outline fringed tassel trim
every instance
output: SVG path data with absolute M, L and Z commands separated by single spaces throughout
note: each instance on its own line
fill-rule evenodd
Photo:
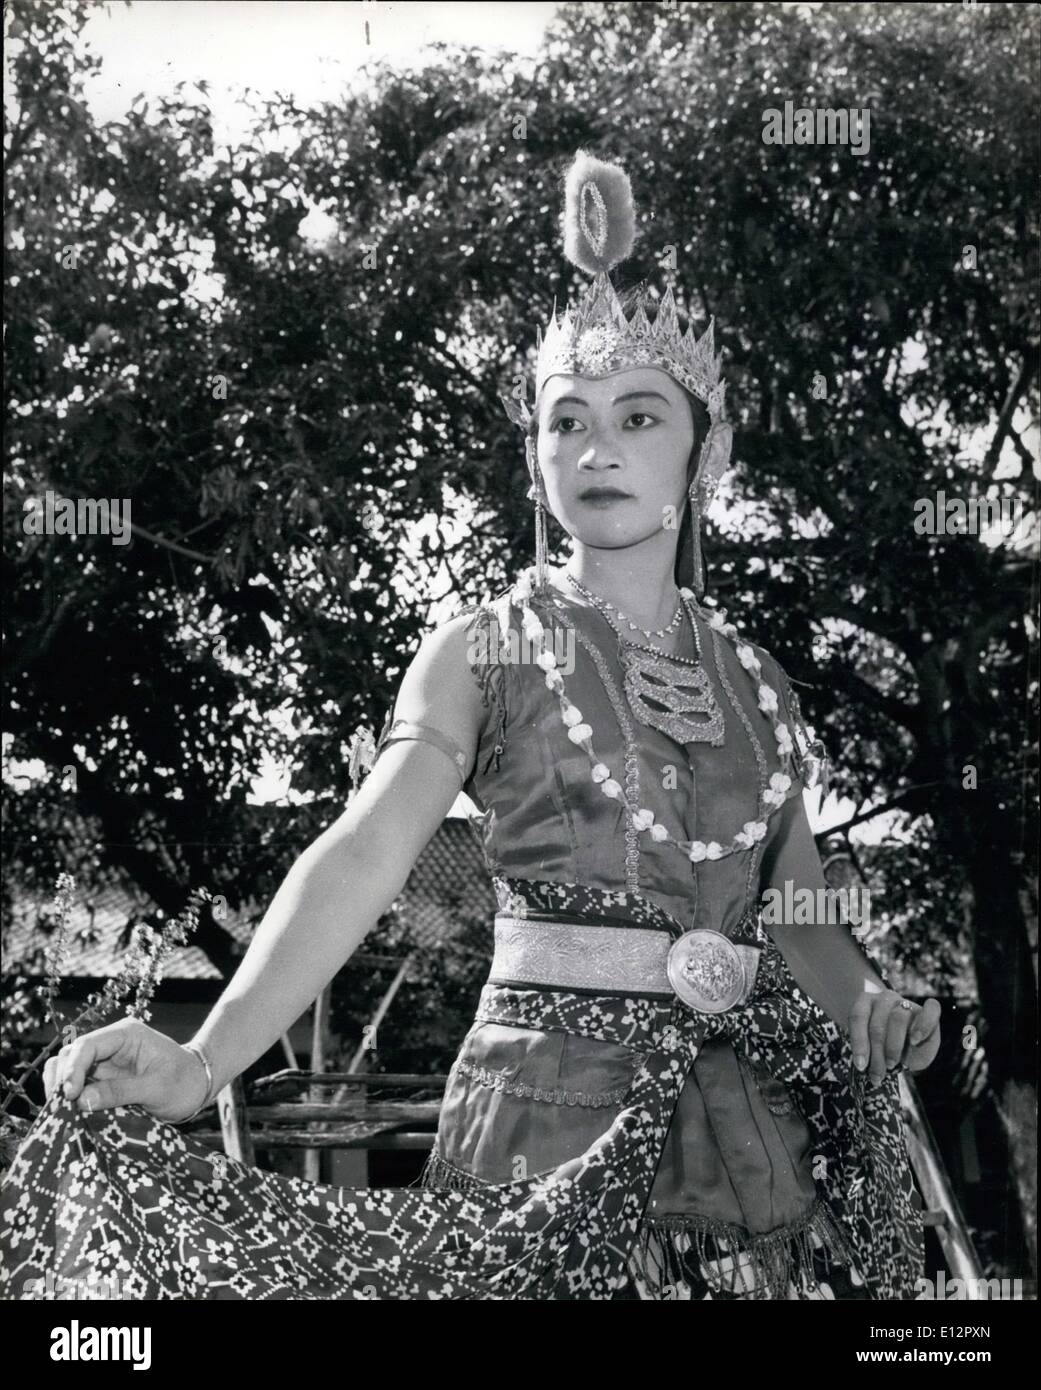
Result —
M 418 1182 L 421 1187 L 437 1189 L 450 1189 L 473 1193 L 479 1192 L 489 1186 L 484 1181 L 459 1169 L 440 1156 L 436 1151 L 432 1150 L 425 1163 Z
M 798 696 L 785 672 L 778 666 L 779 679 L 793 718 L 796 735 L 793 759 L 801 780 L 809 787 L 821 786 L 823 796 L 827 798 L 830 788 L 830 762 L 827 750 L 821 738 L 813 737 L 802 713 Z
M 632 1254 L 632 1268 L 653 1294 L 661 1297 L 668 1288 L 706 1282 L 713 1293 L 742 1295 L 754 1299 L 787 1299 L 790 1285 L 805 1291 L 819 1288 L 813 1255 L 822 1253 L 829 1269 L 833 1263 L 853 1265 L 853 1250 L 820 1196 L 804 1217 L 795 1224 L 757 1236 L 741 1227 L 704 1217 L 681 1215 L 645 1219 Z
M 705 1282 L 714 1293 L 740 1294 L 753 1299 L 786 1299 L 791 1285 L 804 1291 L 819 1288 L 814 1256 L 822 1254 L 826 1265 L 857 1266 L 852 1249 L 822 1197 L 818 1197 L 804 1217 L 791 1225 L 766 1234 L 752 1235 L 745 1228 L 705 1217 L 683 1214 L 643 1219 L 631 1256 L 631 1268 L 652 1294 L 662 1298 L 668 1289 Z M 485 1181 L 463 1171 L 432 1150 L 418 1182 L 425 1187 L 478 1193 L 488 1186 Z
M 471 621 L 467 629 L 471 669 L 479 688 L 483 707 L 488 708 L 494 701 L 498 717 L 494 744 L 481 773 L 487 773 L 493 761 L 498 772 L 505 747 L 505 728 L 507 720 L 507 708 L 505 694 L 505 674 L 499 655 L 499 620 L 494 612 L 486 607 L 479 607 L 472 611 Z

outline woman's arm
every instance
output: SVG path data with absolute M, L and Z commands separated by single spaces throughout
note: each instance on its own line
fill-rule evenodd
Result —
M 342 816 L 307 848 L 291 868 L 266 913 L 239 968 L 194 1039 L 210 1057 L 216 1085 L 224 1085 L 270 1047 L 298 1019 L 402 891 L 418 857 L 444 819 L 460 791 L 459 775 L 444 752 L 424 742 L 408 741 L 387 746 Z M 457 619 L 425 638 L 403 680 L 395 705 L 395 717 L 430 725 L 456 742 L 472 767 L 483 714 L 479 694 L 466 660 L 465 619 Z
M 862 1070 L 869 1066 L 872 1080 L 877 1084 L 889 1068 L 903 1061 L 913 1071 L 928 1066 L 938 1051 L 940 1006 L 934 998 L 905 1010 L 899 996 L 887 988 L 857 944 L 848 925 L 824 919 L 804 924 L 796 922 L 771 922 L 767 913 L 763 923 L 782 953 L 797 983 L 850 1037 L 856 1063 Z M 793 902 L 799 889 L 811 889 L 814 903 L 818 902 L 817 890 L 828 888 L 801 794 L 793 796 L 777 814 L 780 825 L 764 856 L 761 888 L 778 890 L 781 903 Z
M 408 741 L 388 744 L 344 813 L 299 856 L 276 893 L 237 970 L 194 1038 L 210 1060 L 215 1088 L 223 1087 L 265 1052 L 298 1019 L 402 891 L 416 859 L 436 831 L 459 793 L 461 776 L 446 753 L 426 742 Z M 141 1102 L 165 1119 L 187 1114 L 199 1104 L 202 1070 L 196 1057 L 143 1025 L 124 1020 L 84 1036 L 59 1054 L 49 1088 L 63 1085 L 70 1098 L 80 1095 L 89 1071 L 100 1063 L 88 1099 L 91 1108 Z M 484 716 L 478 688 L 469 667 L 465 630 L 469 621 L 464 614 L 425 637 L 404 678 L 395 705 L 396 717 L 429 725 L 458 744 L 472 767 Z M 179 1103 L 170 1101 L 170 1086 L 179 1092 Z

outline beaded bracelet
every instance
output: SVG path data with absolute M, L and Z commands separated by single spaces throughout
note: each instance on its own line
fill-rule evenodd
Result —
M 212 1070 L 208 1059 L 200 1046 L 192 1041 L 181 1045 L 184 1049 L 189 1051 L 198 1057 L 204 1067 L 207 1083 L 203 1101 L 197 1109 L 177 1123 L 185 1123 L 193 1119 L 204 1109 L 209 1105 L 214 1086 Z

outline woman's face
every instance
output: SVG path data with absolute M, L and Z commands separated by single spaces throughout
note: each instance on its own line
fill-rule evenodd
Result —
M 578 375 L 555 375 L 545 382 L 540 403 L 537 456 L 551 512 L 571 536 L 593 547 L 613 548 L 634 545 L 661 531 L 666 525 L 677 530 L 686 499 L 688 462 L 695 437 L 691 406 L 683 389 L 664 371 L 652 367 L 628 369 L 597 380 Z

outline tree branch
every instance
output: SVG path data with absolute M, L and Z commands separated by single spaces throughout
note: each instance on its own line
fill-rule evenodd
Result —
M 838 825 L 830 827 L 822 833 L 823 837 L 838 835 L 848 836 L 849 829 L 896 809 L 907 809 L 907 802 L 916 798 L 919 794 L 945 785 L 942 780 L 913 785 L 905 789 L 889 800 L 867 810 Z
M 154 534 L 142 527 L 136 523 L 131 522 L 131 531 L 152 543 L 203 563 L 212 565 L 216 563 L 215 558 L 184 546 L 177 542 Z
M 452 354 L 442 344 L 432 343 L 427 346 L 435 354 L 448 360 L 452 365 L 455 371 L 467 379 L 482 396 L 487 395 L 487 384 L 476 377 Z
M 1004 440 L 1010 429 L 1012 416 L 1022 393 L 1032 374 L 1032 365 L 1027 361 L 1023 361 L 1015 380 L 1012 384 L 999 414 L 995 434 L 984 458 L 983 466 L 989 470 L 997 464 Z
M 1018 432 L 1014 430 L 1010 430 L 1010 437 L 1014 447 L 1019 455 L 1027 470 L 1031 473 L 1036 465 L 1036 460 L 1027 447 L 1023 442 L 1022 438 Z
M 831 663 L 829 670 L 837 675 L 851 693 L 863 703 L 883 714 L 894 723 L 904 727 L 918 739 L 922 734 L 923 716 L 919 709 L 895 698 L 885 695 L 851 669 L 838 663 Z

